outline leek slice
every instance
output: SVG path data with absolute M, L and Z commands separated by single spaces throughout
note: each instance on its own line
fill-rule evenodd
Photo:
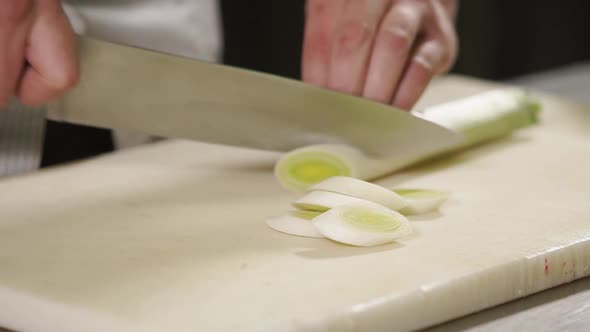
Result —
M 353 203 L 365 202 L 365 200 L 350 196 L 333 192 L 319 191 L 312 191 L 292 203 L 292 205 L 298 209 L 308 211 L 313 211 L 324 212 L 338 206 Z
M 398 211 L 405 215 L 423 214 L 435 211 L 448 199 L 448 194 L 444 192 L 435 190 L 423 189 L 397 188 L 399 189 L 393 189 L 393 191 L 403 197 L 407 204 L 404 208 Z
M 323 191 L 332 192 L 366 200 L 376 203 L 394 210 L 400 211 L 399 210 L 407 205 L 406 200 L 396 192 L 376 184 L 351 177 L 339 176 L 333 176 L 308 188 L 308 192 L 317 191 Z
M 325 238 L 315 227 L 312 223 L 311 220 L 321 214 L 321 212 L 309 211 L 288 211 L 286 214 L 268 218 L 265 223 L 271 228 L 277 231 L 288 234 L 305 237 L 320 238 Z
M 362 179 L 366 179 L 375 174 L 381 174 L 389 170 L 392 164 L 387 161 L 367 157 L 363 152 L 356 148 L 348 145 L 340 144 L 318 144 L 296 149 L 284 155 L 276 164 L 274 170 L 275 175 L 281 185 L 286 189 L 298 192 L 303 192 L 312 185 L 334 176 L 347 176 Z
M 404 236 L 409 235 L 412 231 L 411 225 L 406 217 L 395 211 L 374 203 L 366 201 L 358 202 L 340 205 L 312 219 L 312 222 L 318 231 L 326 237 L 332 240 L 349 245 L 366 247 L 371 246 L 376 246 L 390 243 Z
M 538 114 L 540 110 L 540 104 L 523 90 L 508 88 L 494 90 L 462 99 L 428 108 L 421 112 L 413 112 L 418 116 L 463 134 L 464 142 L 450 150 L 456 150 L 510 134 L 514 130 L 532 125 L 538 122 Z M 366 180 L 371 180 L 398 170 L 430 156 L 423 156 L 419 158 L 403 156 L 394 156 L 389 158 L 379 159 L 370 157 L 358 149 L 348 145 L 328 144 L 326 145 L 313 145 L 294 150 L 284 155 L 275 165 L 275 175 L 280 184 L 287 189 L 295 191 L 305 191 L 311 186 L 328 178 L 336 176 L 346 176 Z M 398 141 L 391 144 L 400 144 Z M 450 151 L 439 151 L 442 153 Z

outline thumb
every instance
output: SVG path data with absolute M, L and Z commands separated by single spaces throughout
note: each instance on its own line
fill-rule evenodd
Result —
M 21 77 L 22 71 L 24 64 L 24 54 L 27 36 L 29 31 L 32 19 L 33 5 L 32 1 L 26 0 L 9 0 L 0 2 L 0 108 L 7 104 L 14 95 Z
M 28 62 L 18 91 L 18 95 L 22 102 L 29 105 L 39 105 L 48 102 L 64 93 L 75 85 L 79 78 L 79 69 L 74 32 L 58 0 L 38 0 L 35 15 L 28 38 L 28 46 L 25 52 L 25 56 Z

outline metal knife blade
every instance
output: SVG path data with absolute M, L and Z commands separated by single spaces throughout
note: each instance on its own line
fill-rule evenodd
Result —
M 404 111 L 383 104 L 317 87 L 299 81 L 264 73 L 217 64 L 81 37 L 79 47 L 82 75 L 78 86 L 61 99 L 49 106 L 48 118 L 98 127 L 133 130 L 159 136 L 190 139 L 212 143 L 280 151 L 287 151 L 310 144 L 341 143 L 354 145 L 374 155 L 387 156 L 410 153 L 420 155 L 431 154 L 458 144 L 463 136 Z

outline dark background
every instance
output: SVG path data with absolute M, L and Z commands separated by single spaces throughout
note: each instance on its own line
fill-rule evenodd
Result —
M 461 50 L 452 72 L 486 79 L 503 80 L 590 59 L 590 25 L 587 20 L 590 9 L 590 0 L 461 0 L 457 24 Z M 246 1 L 222 0 L 221 4 L 224 21 L 223 25 L 225 42 L 223 63 L 262 71 L 293 78 L 299 78 L 301 48 L 303 36 L 304 0 L 252 0 Z M 113 150 L 113 142 L 109 131 L 92 128 L 48 122 L 42 165 L 46 166 L 92 156 Z
M 505 79 L 590 58 L 590 25 L 587 20 L 590 12 L 590 0 L 461 0 L 457 23 L 461 52 L 453 72 L 490 79 Z M 226 20 L 224 24 L 226 43 L 224 61 L 229 64 L 270 72 L 295 78 L 299 77 L 299 64 L 301 52 L 304 0 L 273 1 L 269 0 L 249 1 L 221 0 L 222 6 Z

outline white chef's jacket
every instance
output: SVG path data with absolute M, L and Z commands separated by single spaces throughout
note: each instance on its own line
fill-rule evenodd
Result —
M 219 8 L 216 0 L 64 0 L 64 7 L 77 33 L 115 42 L 211 61 L 218 60 L 221 49 L 221 26 Z
M 67 0 L 63 2 L 67 15 L 78 34 L 85 35 L 108 41 L 150 49 L 210 61 L 219 61 L 222 53 L 222 34 L 220 8 L 217 0 Z M 6 111 L 0 112 L 0 177 L 32 171 L 38 168 L 41 155 L 45 112 L 41 109 L 35 109 L 24 107 L 15 101 L 10 105 Z M 146 141 L 150 138 L 140 134 L 117 131 L 115 137 L 116 146 L 121 147 L 135 145 Z

